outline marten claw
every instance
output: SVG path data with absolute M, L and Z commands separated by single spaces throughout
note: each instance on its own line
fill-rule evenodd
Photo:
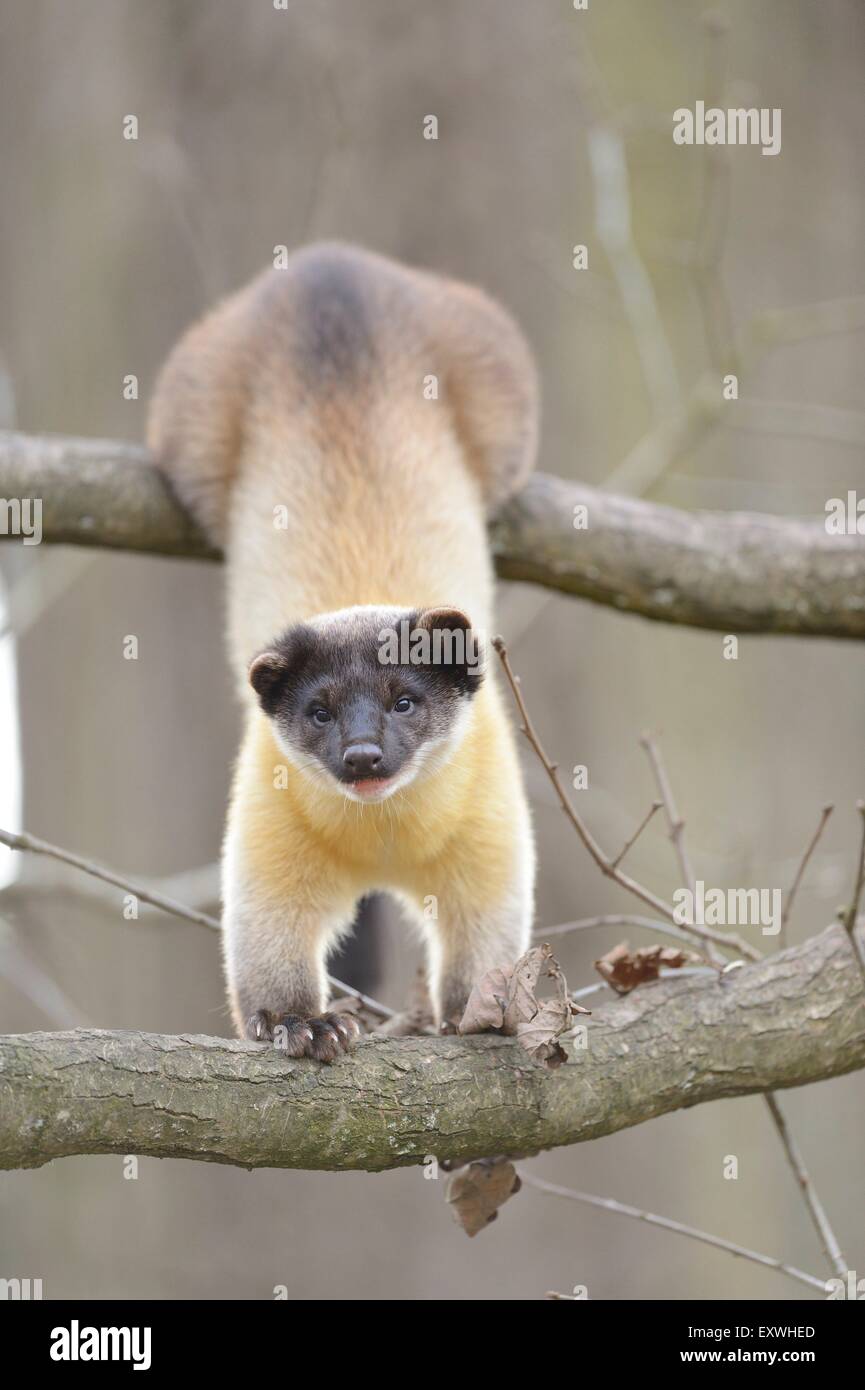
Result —
M 351 1013 L 338 1013 L 330 1012 L 322 1016 L 325 1022 L 336 1028 L 342 1039 L 345 1047 L 348 1048 L 357 1038 L 360 1034 L 361 1030 L 357 1019 Z
M 329 1013 L 321 1017 L 307 1018 L 290 1014 L 275 1016 L 264 1010 L 260 1010 L 248 1020 L 247 1033 L 253 1041 L 272 1042 L 277 1048 L 293 1058 L 309 1057 L 324 1063 L 331 1063 L 342 1053 L 348 1051 L 360 1032 L 358 1022 L 349 1014 Z
M 246 1025 L 246 1034 L 251 1041 L 264 1042 L 273 1040 L 271 1017 L 266 1010 L 259 1010 L 248 1019 Z

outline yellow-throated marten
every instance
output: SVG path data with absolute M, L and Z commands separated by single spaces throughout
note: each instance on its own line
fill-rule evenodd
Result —
M 432 1001 L 439 1021 L 458 1020 L 472 985 L 485 970 L 517 959 L 527 946 L 533 905 L 534 855 L 529 815 L 513 738 L 497 686 L 473 659 L 472 638 L 491 631 L 493 585 L 484 518 L 526 478 L 536 451 L 537 389 L 532 361 L 520 332 L 506 313 L 476 289 L 343 245 L 321 245 L 301 251 L 226 301 L 184 336 L 161 372 L 151 409 L 149 442 L 177 494 L 226 553 L 230 657 L 247 696 L 248 713 L 228 817 L 223 866 L 224 951 L 233 1017 L 240 1035 L 267 1040 L 281 1023 L 290 1053 L 330 1060 L 351 1041 L 351 1022 L 327 1014 L 327 954 L 350 925 L 358 899 L 373 889 L 393 893 L 424 931 Z

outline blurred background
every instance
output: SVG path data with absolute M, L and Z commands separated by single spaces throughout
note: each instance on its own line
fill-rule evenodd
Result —
M 186 323 L 272 260 L 274 246 L 336 236 L 482 284 L 515 312 L 536 351 L 544 390 L 542 468 L 684 506 L 822 516 L 826 499 L 865 486 L 865 353 L 835 302 L 817 336 L 792 311 L 770 343 L 754 331 L 763 313 L 864 294 L 865 11 L 857 0 L 732 0 L 705 16 L 690 0 L 592 0 L 584 13 L 565 0 L 318 1 L 313 5 L 217 0 L 4 0 L 0 7 L 0 119 L 5 132 L 0 230 L 0 424 L 11 428 L 141 441 L 154 373 Z M 45 1297 L 269 1298 L 279 1283 L 296 1299 L 530 1299 L 585 1283 L 591 1298 L 809 1297 L 783 1277 L 642 1225 L 525 1190 L 473 1241 L 453 1224 L 440 1183 L 414 1169 L 380 1175 L 259 1171 L 141 1158 L 137 1181 L 124 1180 L 122 1157 L 82 1157 L 0 1177 L 0 1275 L 43 1278 Z M 655 794 L 639 733 L 658 731 L 698 875 L 713 885 L 789 886 L 824 802 L 837 804 L 796 903 L 792 941 L 825 927 L 851 888 L 864 777 L 862 652 L 838 642 L 742 637 L 736 662 L 722 659 L 722 634 L 668 628 L 526 587 L 501 586 L 500 621 L 545 745 L 561 766 L 588 765 L 582 811 L 610 851 L 622 845 Z M 223 655 L 220 568 L 205 563 L 3 545 L 0 824 L 26 830 L 212 911 L 226 791 L 240 726 Z M 57 864 L 0 851 L 0 1030 L 23 1031 L 77 1026 L 229 1034 L 217 946 L 212 933 L 143 909 L 137 923 L 122 919 L 122 895 Z M 661 1212 L 823 1273 L 822 1257 L 760 1098 L 688 1110 L 594 1143 L 537 1157 L 529 1172 Z M 863 1075 L 787 1093 L 783 1102 L 852 1265 L 865 1261 Z M 537 767 L 527 764 L 540 850 L 538 926 L 637 907 L 603 879 L 578 846 Z M 675 147 L 671 112 L 696 103 L 783 108 L 783 151 Z M 400 1005 L 419 959 L 412 939 L 390 918 L 383 926 L 378 996 Z M 658 816 L 631 854 L 632 872 L 666 895 L 679 883 L 673 851 Z M 557 944 L 572 989 L 593 982 L 593 959 L 630 932 L 594 931 Z M 703 409 L 700 383 L 710 371 L 739 371 L 740 401 Z M 127 634 L 139 636 L 139 660 L 122 659 Z M 739 1156 L 738 1181 L 721 1176 L 728 1154 Z M 571 266 L 576 244 L 588 246 L 588 269 Z M 427 115 L 438 116 L 438 140 L 422 138 Z M 138 140 L 123 139 L 126 116 L 138 116 Z M 138 377 L 138 400 L 123 399 L 128 375 Z

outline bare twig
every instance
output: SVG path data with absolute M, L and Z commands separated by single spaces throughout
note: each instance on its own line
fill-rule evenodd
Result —
M 730 209 L 730 160 L 727 146 L 707 147 L 703 162 L 703 186 L 693 263 L 696 287 L 701 303 L 704 329 L 713 363 L 719 372 L 738 372 L 739 368 L 732 315 L 721 272 L 721 262 Z M 711 13 L 702 17 L 706 35 L 704 86 L 708 100 L 715 106 L 726 106 L 724 94 L 726 76 L 728 22 L 721 16 Z
M 778 1102 L 772 1091 L 763 1096 L 780 1137 L 789 1163 L 799 1184 L 803 1197 L 828 1259 L 836 1271 L 844 1263 L 838 1243 L 821 1202 L 806 1170 L 800 1154 L 789 1132 Z M 660 751 L 647 737 L 642 741 L 648 752 L 665 801 L 670 822 L 678 825 L 680 830 L 678 842 L 673 836 L 683 873 L 689 872 L 688 861 L 681 836 L 683 822 L 679 821 Z M 808 859 L 831 811 L 831 806 L 825 809 L 818 829 L 807 851 L 791 891 L 788 909 Z M 853 931 L 850 938 L 855 951 L 859 944 Z
M 634 339 L 655 416 L 660 419 L 677 406 L 680 392 L 676 363 L 651 279 L 633 234 L 630 193 L 625 143 L 619 123 L 615 120 L 603 78 L 584 39 L 580 44 L 577 77 L 586 117 L 585 130 L 594 193 L 595 229 L 617 284 Z
M 825 1281 L 772 1257 L 687 1225 L 616 1200 L 582 1192 L 543 1180 L 521 1170 L 520 1176 L 523 1183 L 544 1193 L 589 1205 L 613 1213 L 630 1217 L 728 1252 L 733 1255 L 767 1267 L 825 1293 Z
M 759 399 L 753 397 L 737 402 L 735 414 L 730 418 L 730 429 L 737 431 L 819 441 L 827 441 L 860 449 L 865 447 L 865 412 L 805 401 Z
M 657 978 L 662 980 L 701 977 L 716 977 L 716 966 L 707 963 L 702 965 L 675 967 L 661 967 Z M 606 980 L 601 982 L 570 991 L 569 996 L 572 1001 L 577 1001 L 599 994 L 607 996 L 611 994 L 616 998 L 624 997 Z M 744 962 L 737 962 L 732 964 L 744 965 Z M 692 950 L 690 954 L 694 955 L 699 954 Z
M 842 920 L 849 937 L 852 949 L 865 979 L 865 953 L 855 930 L 859 907 L 865 883 L 865 802 L 859 801 L 856 805 L 862 819 L 862 835 L 859 858 L 851 904 L 843 915 Z
M 625 856 L 641 834 L 657 811 L 662 807 L 661 801 L 654 801 L 649 810 L 632 835 L 625 843 L 617 856 L 611 861 L 611 867 L 615 868 L 621 863 Z
M 671 466 L 697 446 L 708 432 L 719 423 L 724 405 L 721 374 L 713 369 L 701 373 L 682 404 L 678 405 L 641 437 L 605 479 L 605 486 L 609 491 L 637 495 L 647 492 Z
M 169 897 L 135 884 L 111 870 L 74 853 L 63 849 L 25 833 L 17 834 L 0 829 L 0 842 L 11 850 L 26 851 L 49 857 L 69 865 L 91 876 L 132 894 L 140 900 L 169 914 L 216 931 L 220 930 L 220 922 L 209 915 L 184 905 Z
M 13 987 L 50 1020 L 54 1028 L 94 1027 L 93 1023 L 76 1004 L 32 957 L 25 953 L 16 939 L 12 924 L 0 917 L 0 973 Z
M 685 823 L 678 814 L 672 790 L 658 746 L 653 736 L 645 732 L 640 740 L 641 745 L 647 753 L 665 809 L 669 830 L 669 834 L 674 846 L 682 874 L 684 886 L 693 892 L 695 888 L 695 880 L 684 836 Z
M 808 864 L 830 816 L 833 810 L 833 804 L 827 804 L 822 808 L 820 820 L 800 862 L 782 912 L 779 937 L 779 948 L 784 949 L 787 944 L 786 927 L 791 914 L 796 895 Z
M 645 493 L 673 463 L 691 450 L 724 418 L 725 404 L 722 392 L 722 373 L 713 367 L 698 378 L 682 405 L 672 410 L 646 433 L 607 477 L 605 486 L 612 491 L 636 494 Z M 769 349 L 825 335 L 858 331 L 865 328 L 865 295 L 787 308 L 756 315 L 746 326 L 738 359 L 738 375 L 742 377 L 752 370 Z
M 857 332 L 865 329 L 865 294 L 790 306 L 762 312 L 752 319 L 747 332 L 754 352 L 762 345 L 775 346 L 788 345 L 820 337 Z
M 556 768 L 548 759 L 530 721 L 519 683 L 510 666 L 503 640 L 497 637 L 492 643 L 499 654 L 523 721 L 522 730 L 540 759 L 555 788 L 560 801 L 569 819 L 603 872 L 647 901 L 667 917 L 672 917 L 672 909 L 612 866 L 605 858 L 569 801 L 558 777 Z M 832 1266 L 837 1272 L 844 1263 L 839 1245 L 822 1205 L 788 1130 L 776 1098 L 770 1090 L 764 1097 L 783 1144 L 788 1160 L 799 1183 L 807 1208 Z M 855 929 L 859 901 L 865 877 L 865 833 L 854 901 L 851 910 L 851 927 L 844 923 L 855 951 L 859 944 Z M 709 928 L 690 928 L 709 941 L 710 960 L 717 966 L 717 955 L 711 943 L 729 946 L 733 944 L 744 954 L 752 949 L 732 935 L 717 942 L 719 933 L 710 933 Z M 865 803 L 860 803 L 864 825 L 865 821 Z M 857 951 L 856 958 L 861 967 L 862 957 Z
M 138 899 L 171 915 L 217 931 L 221 931 L 221 924 L 217 919 L 152 890 L 143 887 L 94 862 L 27 834 L 16 834 L 0 829 L 0 842 L 12 850 L 27 851 L 46 856 L 67 864 L 91 876 L 120 888 L 126 892 L 135 895 Z M 330 986 L 357 1000 L 368 1012 L 377 1017 L 388 1018 L 395 1014 L 392 1009 L 333 976 L 328 976 Z
M 693 949 L 694 941 L 684 928 L 674 926 L 670 923 L 631 914 L 605 914 L 556 925 L 535 933 L 533 939 L 539 942 L 591 929 L 617 927 L 642 929 L 657 935 L 663 935 L 685 942 Z
M 811 1180 L 801 1154 L 790 1132 L 776 1096 L 772 1091 L 767 1091 L 764 1097 L 783 1146 L 790 1165 L 799 1184 L 803 1197 L 829 1263 L 839 1276 L 845 1277 L 848 1266 L 822 1204 Z
M 541 743 L 530 717 L 521 691 L 519 678 L 514 674 L 503 638 L 495 637 L 492 644 L 499 656 L 522 721 L 521 730 L 536 754 L 553 786 L 562 809 L 587 850 L 603 874 L 645 902 L 664 917 L 692 935 L 711 942 L 752 960 L 759 959 L 759 952 L 736 935 L 716 931 L 704 925 L 677 922 L 673 908 L 656 894 L 617 867 L 608 859 L 574 807 L 562 785 L 556 765 L 550 761 Z

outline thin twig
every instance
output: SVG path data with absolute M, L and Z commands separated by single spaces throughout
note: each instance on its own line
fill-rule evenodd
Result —
M 665 809 L 669 830 L 669 834 L 674 846 L 683 878 L 684 886 L 693 893 L 695 889 L 695 880 L 684 836 L 685 823 L 679 815 L 658 745 L 652 735 L 644 733 L 640 740 L 641 745 L 647 753 Z
M 739 372 L 733 319 L 723 280 L 721 264 L 730 210 L 730 162 L 728 149 L 722 145 L 707 150 L 703 165 L 703 184 L 693 263 L 696 289 L 701 302 L 703 325 L 714 367 L 721 372 Z M 706 39 L 704 88 L 713 106 L 725 106 L 728 22 L 721 16 L 713 12 L 703 17 Z
M 848 1266 L 818 1195 L 813 1185 L 799 1149 L 790 1132 L 774 1092 L 765 1092 L 764 1098 L 776 1127 L 790 1165 L 795 1175 L 828 1261 L 840 1277 L 846 1278 Z
M 702 965 L 686 966 L 674 968 L 662 967 L 658 978 L 663 980 L 716 975 L 717 967 L 709 963 Z M 599 993 L 609 994 L 618 999 L 623 997 L 606 981 L 570 991 L 569 996 L 571 1000 L 577 1001 Z
M 657 1226 L 672 1232 L 726 1251 L 733 1255 L 775 1270 L 799 1282 L 826 1293 L 825 1282 L 814 1276 L 774 1258 L 684 1224 L 615 1200 L 586 1193 L 554 1184 L 521 1171 L 520 1176 L 523 1183 L 547 1194 L 575 1201 L 617 1214 L 632 1217 L 650 1225 Z
M 836 1270 L 844 1263 L 838 1243 L 818 1195 L 812 1184 L 797 1147 L 790 1134 L 775 1095 L 767 1091 L 763 1097 L 780 1136 L 790 1165 L 799 1184 L 810 1215 L 830 1263 Z M 644 743 L 651 759 L 664 797 L 671 822 L 678 819 L 660 752 L 649 738 Z M 802 864 L 791 894 L 793 896 L 808 858 L 831 809 L 825 809 L 820 826 Z M 676 845 L 680 864 L 684 865 L 689 862 L 684 854 L 684 845 L 680 837 Z
M 672 910 L 654 895 L 610 865 L 586 828 L 564 792 L 555 765 L 551 764 L 531 723 L 519 683 L 510 666 L 503 639 L 495 638 L 492 643 L 499 655 L 523 721 L 522 730 L 544 766 L 569 819 L 603 872 L 662 911 L 665 917 L 672 918 Z M 765 1092 L 764 1098 L 782 1141 L 788 1159 L 802 1191 L 808 1210 L 832 1267 L 846 1274 L 846 1266 L 836 1237 L 798 1151 L 789 1133 L 777 1100 L 772 1092 Z M 865 833 L 854 900 L 849 913 L 855 925 L 859 901 L 865 880 Z M 720 943 L 728 948 L 733 945 L 754 960 L 755 953 L 735 936 L 721 936 Z M 691 928 L 711 943 L 721 935 L 704 928 Z M 854 947 L 858 944 L 854 932 L 848 927 Z M 865 803 L 858 804 L 865 824 Z M 710 956 L 715 954 L 709 946 Z
M 621 863 L 625 856 L 641 834 L 657 811 L 662 807 L 661 801 L 654 801 L 646 815 L 633 834 L 625 843 L 618 855 L 611 862 L 611 867 L 615 868 Z
M 722 375 L 715 367 L 699 376 L 683 403 L 654 424 L 604 480 L 607 491 L 644 495 L 676 461 L 697 447 L 709 432 L 722 422 L 729 423 L 733 417 L 725 409 L 722 391 Z M 738 375 L 741 381 L 772 348 L 830 334 L 860 331 L 865 325 L 865 295 L 838 300 L 790 307 L 758 314 L 746 324 L 738 357 Z
M 804 401 L 775 400 L 751 397 L 737 402 L 735 414 L 729 421 L 731 430 L 757 434 L 818 441 L 826 441 L 859 449 L 865 446 L 865 412 Z
M 25 833 L 16 834 L 0 829 L 0 842 L 12 850 L 25 851 L 46 856 L 67 864 L 89 875 L 133 894 L 140 900 L 169 914 L 216 931 L 221 930 L 219 921 L 209 915 L 189 907 L 159 893 L 134 884 L 114 872 L 94 862 Z
M 834 809 L 832 804 L 827 804 L 822 808 L 820 820 L 800 862 L 782 912 L 779 937 L 779 949 L 784 949 L 787 944 L 786 927 L 791 914 L 797 892 L 812 854 Z
M 859 859 L 851 905 L 842 916 L 843 923 L 850 939 L 851 946 L 865 980 L 865 955 L 861 941 L 856 932 L 856 928 L 859 906 L 865 884 L 865 801 L 858 801 L 856 805 L 863 822 Z
M 585 116 L 584 126 L 594 197 L 595 232 L 608 260 L 630 325 L 655 418 L 660 419 L 677 406 L 681 395 L 676 362 L 652 282 L 633 233 L 630 190 L 625 142 L 619 122 L 615 119 L 605 82 L 585 39 L 580 43 L 576 76 Z
M 217 919 L 156 892 L 142 887 L 96 863 L 27 834 L 16 834 L 0 829 L 0 842 L 12 850 L 25 851 L 41 854 L 67 864 L 91 876 L 120 888 L 147 903 L 171 915 L 217 931 L 221 931 L 221 924 Z M 355 999 L 373 1015 L 382 1018 L 392 1017 L 395 1011 L 335 977 L 328 976 L 330 986 Z
M 504 671 L 522 720 L 521 729 L 542 765 L 553 786 L 562 809 L 592 858 L 604 874 L 650 906 L 665 918 L 689 933 L 709 942 L 713 942 L 750 960 L 760 959 L 760 953 L 736 935 L 716 931 L 704 925 L 677 922 L 673 908 L 656 894 L 616 867 L 605 855 L 569 799 L 558 775 L 557 766 L 550 761 L 534 728 L 521 692 L 519 678 L 514 674 L 503 638 L 496 637 L 491 641 L 501 660 Z
M 53 1027 L 60 1029 L 96 1026 L 48 974 L 39 963 L 25 952 L 19 944 L 12 924 L 0 916 L 0 974 L 21 994 L 50 1019 Z
M 538 942 L 590 929 L 616 927 L 644 929 L 652 933 L 668 936 L 687 943 L 691 947 L 695 946 L 693 938 L 684 928 L 674 926 L 669 923 L 630 914 L 604 914 L 549 927 L 535 933 L 533 939 Z

